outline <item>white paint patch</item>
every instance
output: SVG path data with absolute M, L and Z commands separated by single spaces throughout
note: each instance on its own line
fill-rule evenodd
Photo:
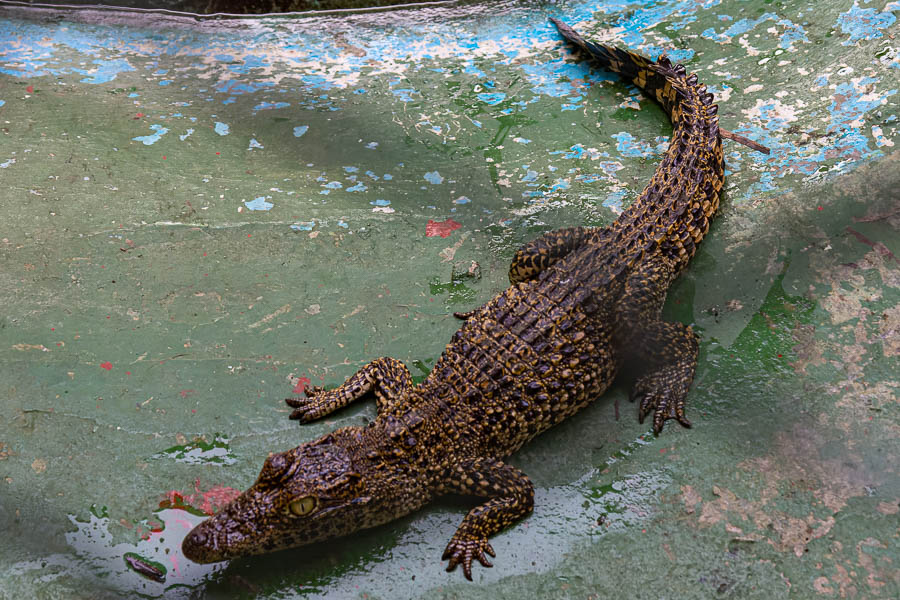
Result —
M 892 147 L 895 145 L 893 141 L 885 137 L 882 130 L 880 126 L 872 126 L 872 135 L 878 147 Z
M 795 107 L 783 103 L 779 100 L 774 98 L 768 99 L 757 99 L 754 107 L 742 111 L 746 118 L 753 121 L 762 120 L 768 121 L 777 120 L 787 123 L 796 121 L 797 119 Z

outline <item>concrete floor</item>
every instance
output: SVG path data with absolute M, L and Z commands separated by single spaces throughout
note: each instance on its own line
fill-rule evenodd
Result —
M 895 598 L 900 596 L 900 429 L 897 398 L 900 346 L 900 179 L 898 1 L 607 0 L 545 3 L 495 1 L 361 14 L 208 21 L 118 13 L 37 11 L 0 5 L 0 362 L 3 371 L 0 447 L 0 598 L 234 597 L 309 598 Z M 612 76 L 573 60 L 546 19 L 551 14 L 571 23 L 590 37 L 682 61 L 716 92 L 722 125 L 772 147 L 769 157 L 726 141 L 727 192 L 720 215 L 689 270 L 672 289 L 666 311 L 702 334 L 700 365 L 689 402 L 690 431 L 669 425 L 657 439 L 638 423 L 622 386 L 512 457 L 537 485 L 535 513 L 491 541 L 498 554 L 493 570 L 476 567 L 474 584 L 443 570 L 440 553 L 470 503 L 446 501 L 389 525 L 335 543 L 210 566 L 189 564 L 177 550 L 187 529 L 253 481 L 266 454 L 373 417 L 374 403 L 353 406 L 320 423 L 297 427 L 282 400 L 299 384 L 337 385 L 372 357 L 394 355 L 423 376 L 459 324 L 448 312 L 476 306 L 504 287 L 508 262 L 518 245 L 553 227 L 610 223 L 652 175 L 671 129 L 658 107 Z M 124 561 L 133 554 L 167 569 L 165 584 L 144 579 Z M 476 260 L 481 278 L 462 276 Z

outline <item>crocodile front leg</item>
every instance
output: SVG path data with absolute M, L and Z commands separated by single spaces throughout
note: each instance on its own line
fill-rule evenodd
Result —
M 406 366 L 398 360 L 390 357 L 380 357 L 366 365 L 339 387 L 329 390 L 317 386 L 306 391 L 306 398 L 289 398 L 284 401 L 294 409 L 289 418 L 305 423 L 320 418 L 341 408 L 371 392 L 375 394 L 377 410 L 379 414 L 389 410 L 406 395 L 413 386 L 411 375 Z
M 639 401 L 639 421 L 643 422 L 646 415 L 653 411 L 653 431 L 659 435 L 666 420 L 675 419 L 684 427 L 692 425 L 685 415 L 685 400 L 695 372 L 699 347 L 697 339 L 690 327 L 678 322 L 661 321 L 660 315 L 667 291 L 676 274 L 674 264 L 663 256 L 657 254 L 643 261 L 629 276 L 626 282 L 624 295 L 618 301 L 616 311 L 619 321 L 616 338 L 625 355 L 626 361 L 643 369 L 643 373 L 635 380 L 629 399 Z
M 487 502 L 470 510 L 448 544 L 442 556 L 442 560 L 450 560 L 446 571 L 452 571 L 461 563 L 465 578 L 471 581 L 471 565 L 475 558 L 485 567 L 493 566 L 485 555 L 496 556 L 488 540 L 490 536 L 530 514 L 533 508 L 534 496 L 533 485 L 527 476 L 517 469 L 493 458 L 476 458 L 460 462 L 447 473 L 436 489 L 437 493 L 454 493 L 489 498 Z

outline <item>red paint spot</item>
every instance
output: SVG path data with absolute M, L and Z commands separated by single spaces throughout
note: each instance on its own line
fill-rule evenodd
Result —
M 426 236 L 429 237 L 439 236 L 443 238 L 447 237 L 455 230 L 460 228 L 462 225 L 451 219 L 441 222 L 437 222 L 430 219 L 426 225 Z
M 53 327 L 51 327 L 51 331 L 55 331 L 55 328 Z
M 778 354 L 777 356 L 778 358 L 782 358 L 783 356 L 782 354 Z
M 247 236 L 248 238 L 253 236 L 251 235 L 253 234 L 249 234 L 248 232 Z
M 30 85 L 26 87 L 26 92 L 30 94 L 31 93 L 33 93 L 34 89 L 33 85 Z
M 296 394 L 300 394 L 305 392 L 306 386 L 311 383 L 309 378 L 305 377 L 298 378 L 297 384 L 293 387 L 292 392 Z
M 62 343 L 57 343 L 57 346 L 62 346 Z
M 107 314 L 106 319 L 110 319 L 111 317 L 112 316 L 108 315 Z
M 182 509 L 193 507 L 209 515 L 213 514 L 236 497 L 240 495 L 241 491 L 236 489 L 219 485 L 214 486 L 207 491 L 201 491 L 199 485 L 199 479 L 194 482 L 195 493 L 187 493 L 174 490 L 165 493 L 165 497 L 159 504 L 159 508 L 178 508 Z
M 219 154 L 220 156 L 220 152 L 219 152 L 214 153 L 218 156 Z
M 143 113 L 139 112 L 135 114 L 137 118 L 141 118 L 145 115 Z
M 166 160 L 166 156 L 164 154 L 162 157 L 163 160 Z
M 194 393 L 196 391 L 192 389 L 182 389 L 179 393 L 181 397 L 181 398 L 185 398 L 190 394 Z
M 101 270 L 102 269 L 105 269 L 105 266 L 104 265 L 100 265 Z
M 203 254 L 204 258 L 205 256 L 206 258 L 207 254 L 205 251 Z
M 112 370 L 113 366 L 111 362 L 107 361 L 100 364 L 101 368 L 109 371 Z
M 195 409 L 193 409 L 191 410 L 192 414 L 196 414 L 197 410 Z
M 668 449 L 666 448 L 661 448 L 659 451 L 660 454 L 664 454 L 666 453 Z
M 823 207 L 821 206 L 817 206 L 817 210 L 819 211 L 822 211 L 823 209 Z
M 126 371 L 126 375 L 130 376 L 132 373 L 130 371 Z

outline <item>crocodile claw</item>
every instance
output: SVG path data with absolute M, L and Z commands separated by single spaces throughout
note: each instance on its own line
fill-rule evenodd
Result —
M 689 429 L 693 424 L 686 418 L 684 410 L 685 406 L 684 399 L 673 399 L 672 395 L 664 391 L 660 392 L 641 389 L 637 383 L 629 396 L 631 401 L 639 401 L 639 422 L 643 423 L 646 416 L 653 412 L 653 428 L 654 434 L 660 434 L 666 420 L 675 419 L 684 427 Z
M 319 401 L 318 396 L 326 390 L 320 386 L 315 386 L 305 390 L 306 398 L 297 397 L 285 399 L 286 404 L 295 409 L 288 418 L 294 420 L 298 420 L 304 423 L 317 419 L 316 413 L 319 407 L 318 403 Z
M 496 557 L 495 552 L 486 538 L 456 533 L 450 541 L 442 556 L 442 560 L 450 559 L 446 571 L 452 572 L 458 565 L 462 565 L 463 573 L 467 580 L 472 581 L 471 568 L 473 559 L 477 559 L 482 565 L 489 568 L 493 566 L 484 554 Z

